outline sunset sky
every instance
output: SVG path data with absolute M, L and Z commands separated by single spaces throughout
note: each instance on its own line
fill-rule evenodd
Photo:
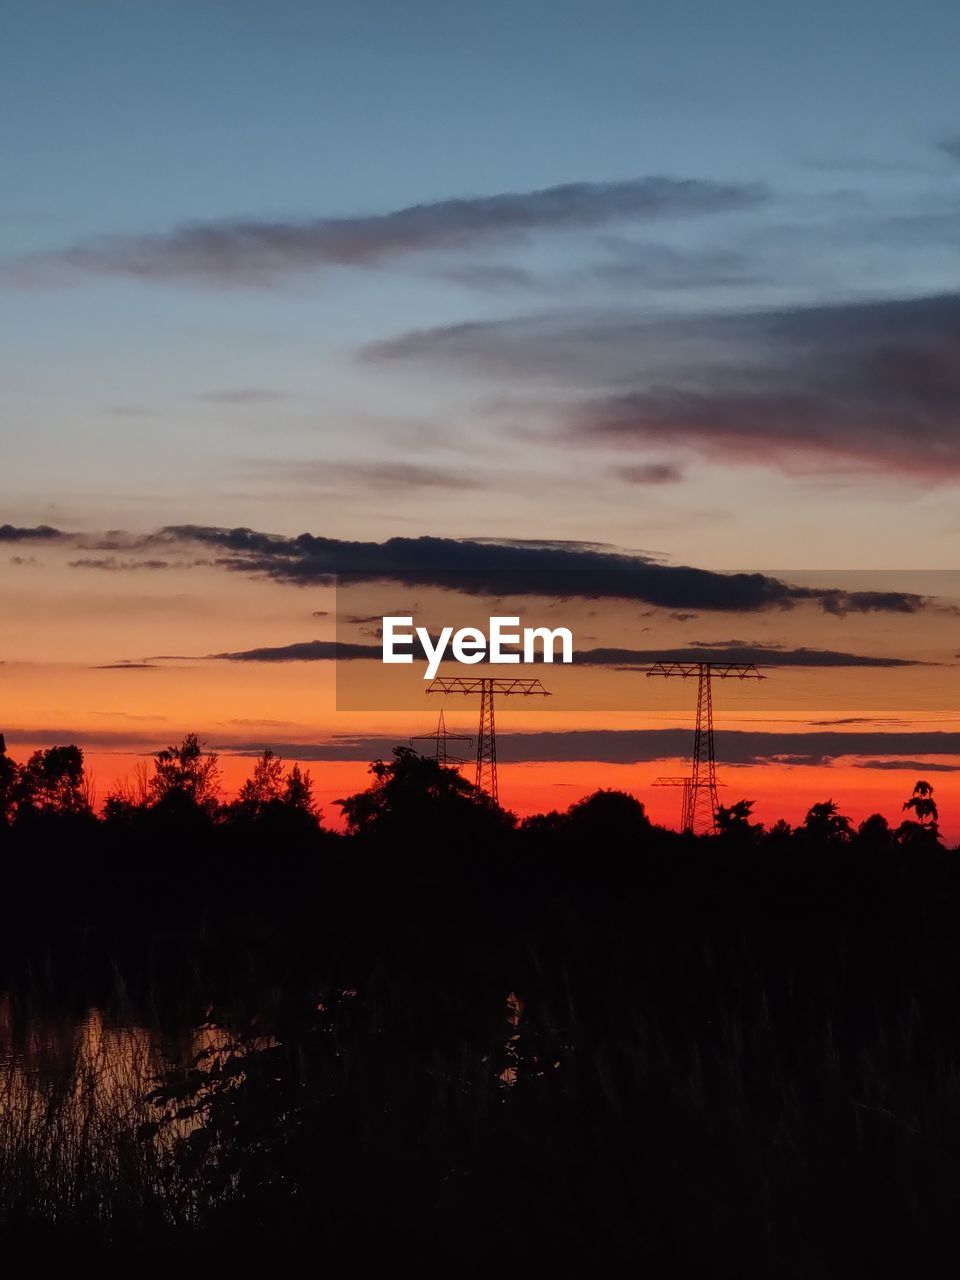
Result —
M 265 744 L 311 764 L 328 820 L 374 756 L 434 726 L 439 708 L 415 687 L 385 686 L 375 657 L 330 662 L 333 641 L 377 646 L 376 617 L 411 602 L 429 626 L 504 609 L 574 629 L 579 663 L 549 675 L 550 705 L 500 709 L 501 800 L 519 812 L 565 806 L 600 784 L 633 790 L 660 821 L 675 822 L 680 798 L 650 784 L 685 767 L 695 690 L 644 678 L 658 654 L 761 662 L 768 681 L 716 690 L 723 799 L 755 798 L 759 817 L 796 819 L 829 795 L 857 820 L 877 809 L 894 821 L 917 776 L 934 782 L 946 836 L 960 840 L 960 505 L 960 80 L 960 9 L 944 0 L 717 4 L 621 0 L 355 1 L 17 0 L 5 7 L 0 57 L 0 727 L 14 756 L 67 740 L 83 745 L 101 794 L 154 750 L 194 729 L 223 755 L 230 790 Z M 331 574 L 360 569 L 382 576 L 357 599 L 331 586 Z M 445 704 L 451 729 L 473 733 L 474 704 Z

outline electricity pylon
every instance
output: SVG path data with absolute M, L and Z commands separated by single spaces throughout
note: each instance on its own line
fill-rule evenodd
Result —
M 435 742 L 435 758 L 437 763 L 443 766 L 451 764 L 459 765 L 463 762 L 462 758 L 451 756 L 448 751 L 448 742 L 455 741 L 473 742 L 473 738 L 468 735 L 451 734 L 447 732 L 445 724 L 444 713 L 441 708 L 436 732 L 429 734 L 414 735 L 411 741 L 424 741 L 429 740 Z
M 505 696 L 551 696 L 539 679 L 520 679 L 477 677 L 437 677 L 427 688 L 426 693 L 456 693 L 480 695 L 480 714 L 477 747 L 475 784 L 478 790 L 484 791 L 494 802 L 498 803 L 498 788 L 494 697 L 495 693 Z
M 696 678 L 698 682 L 697 711 L 691 776 L 684 797 L 683 830 L 698 833 L 715 834 L 718 804 L 714 736 L 712 688 L 713 679 L 765 679 L 754 663 L 687 663 L 657 662 L 646 673 L 646 677 Z
M 686 829 L 690 799 L 692 778 L 688 776 L 684 777 L 670 776 L 661 776 L 653 780 L 653 787 L 673 787 L 682 788 L 681 797 L 681 830 Z
M 681 830 L 687 830 L 691 821 L 690 804 L 692 777 L 661 776 L 654 779 L 652 786 L 657 787 L 673 787 L 682 788 L 681 797 L 681 817 L 680 824 Z M 726 786 L 718 780 L 715 785 L 719 788 Z

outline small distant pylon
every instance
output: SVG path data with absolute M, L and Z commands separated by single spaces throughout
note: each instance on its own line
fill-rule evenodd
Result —
M 692 779 L 689 775 L 684 777 L 670 776 L 661 776 L 653 780 L 653 787 L 671 787 L 682 788 L 681 797 L 681 830 L 687 830 Z
M 674 776 L 663 776 L 655 778 L 652 784 L 655 787 L 671 787 L 682 788 L 681 795 L 681 806 L 680 831 L 692 830 L 693 817 L 691 804 L 693 780 L 691 776 L 680 777 Z M 716 780 L 716 788 L 723 788 L 726 784 Z
M 696 678 L 698 682 L 697 712 L 691 776 L 685 796 L 683 830 L 696 833 L 715 834 L 717 830 L 716 817 L 718 806 L 713 716 L 712 685 L 713 679 L 765 679 L 756 665 L 751 663 L 695 663 L 657 662 L 646 673 L 647 677 L 657 676 L 683 679 Z
M 415 735 L 410 741 L 431 741 L 435 743 L 434 757 L 441 766 L 459 765 L 464 762 L 463 758 L 450 755 L 448 748 L 448 742 L 459 741 L 472 743 L 473 739 L 469 735 L 451 734 L 446 730 L 444 713 L 441 708 L 436 732 L 432 734 Z

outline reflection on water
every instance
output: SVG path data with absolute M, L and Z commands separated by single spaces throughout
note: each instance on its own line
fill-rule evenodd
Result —
M 195 1063 L 204 1071 L 277 1044 L 270 1035 L 246 1036 L 238 1044 L 233 1030 L 208 1022 L 174 1031 L 148 1026 L 106 1008 L 92 1006 L 74 1016 L 28 1007 L 15 995 L 0 992 L 0 1197 L 8 1214 L 13 1200 L 52 1221 L 85 1213 L 102 1219 L 124 1209 L 128 1196 L 152 1198 L 165 1216 L 180 1191 L 179 1210 L 192 1214 L 190 1188 L 178 1179 L 177 1162 L 171 1159 L 176 1144 L 204 1122 L 204 1109 L 182 1104 L 175 1094 L 161 1110 L 148 1099 L 166 1074 Z M 500 1065 L 494 1077 L 500 1087 L 510 1091 L 518 1080 L 525 1002 L 514 990 L 504 996 Z M 341 998 L 356 999 L 353 988 L 338 993 Z
M 230 1037 L 225 1029 L 205 1024 L 172 1040 L 144 1027 L 113 1022 L 98 1008 L 90 1008 L 80 1018 L 16 1017 L 10 994 L 0 994 L 0 1165 L 6 1169 L 29 1163 L 36 1174 L 46 1170 L 48 1186 L 57 1186 L 102 1170 L 105 1163 L 116 1172 L 126 1150 L 131 1158 L 143 1159 L 134 1135 L 140 1124 L 155 1119 L 155 1111 L 145 1099 L 161 1073 L 189 1062 L 201 1051 L 216 1053 L 228 1044 Z M 198 1122 L 186 1116 L 159 1131 L 152 1156 L 159 1158 Z
M 523 1000 L 512 990 L 506 997 L 506 1016 L 507 1024 L 513 1029 L 506 1039 L 505 1051 L 508 1062 L 499 1075 L 499 1079 L 506 1087 L 510 1087 L 516 1083 L 517 1077 L 518 1045 L 520 1038 L 520 1023 L 524 1008 Z

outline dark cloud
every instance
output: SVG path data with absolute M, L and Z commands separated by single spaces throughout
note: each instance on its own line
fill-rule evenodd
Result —
M 626 483 L 637 485 L 656 485 L 676 483 L 683 479 L 683 473 L 678 465 L 670 463 L 652 463 L 646 464 L 620 466 L 614 469 L 615 476 Z
M 96 665 L 93 669 L 100 670 L 118 670 L 129 671 L 152 670 L 158 669 L 155 663 L 146 662 L 120 661 L 115 663 L 103 664 Z
M 418 253 L 466 249 L 478 245 L 516 241 L 536 232 L 583 230 L 624 221 L 667 219 L 755 207 L 768 197 L 763 186 L 652 176 L 632 180 L 601 183 L 572 183 L 539 190 L 443 200 L 376 215 L 291 221 L 238 220 L 185 225 L 163 235 L 116 236 L 72 246 L 58 252 L 22 258 L 15 268 L 16 277 L 27 282 L 65 269 L 154 281 L 184 279 L 210 284 L 265 285 L 304 270 L 333 265 L 367 266 Z
M 871 760 L 859 762 L 859 767 L 868 769 L 888 771 L 903 771 L 921 774 L 925 771 L 930 773 L 935 772 L 960 772 L 960 765 L 941 763 L 922 762 L 915 760 L 891 759 L 889 760 Z
M 179 569 L 189 569 L 212 565 L 213 561 L 201 558 L 188 560 L 180 559 L 176 560 L 143 558 L 139 559 L 118 559 L 112 555 L 107 557 L 83 557 L 69 561 L 68 566 L 75 569 L 89 569 L 108 572 L 161 571 Z
M 207 656 L 215 659 L 244 662 L 283 663 L 287 662 L 374 659 L 381 660 L 383 646 L 316 640 L 275 647 L 261 647 L 244 651 L 216 653 Z
M 960 733 L 927 732 L 901 733 L 776 733 L 743 731 L 718 731 L 716 735 L 718 761 L 730 766 L 772 763 L 821 764 L 844 757 L 887 758 L 927 755 L 960 757 Z M 691 730 L 678 729 L 540 731 L 527 733 L 499 733 L 497 737 L 498 760 L 504 763 L 593 761 L 617 764 L 636 764 L 688 757 L 693 736 Z M 319 744 L 273 743 L 273 748 L 288 758 L 310 760 L 366 760 L 388 756 L 398 740 L 385 737 L 340 737 Z M 263 742 L 221 744 L 221 749 L 243 753 L 263 751 Z
M 943 138 L 938 144 L 941 151 L 956 160 L 960 160 L 960 133 Z
M 5 543 L 38 542 L 48 542 L 63 539 L 70 536 L 60 530 L 46 525 L 31 527 L 19 527 L 4 523 L 0 528 L 0 542 Z
M 553 550 L 591 552 L 613 552 L 638 556 L 651 560 L 657 558 L 638 549 L 631 549 L 625 551 L 611 543 L 592 540 L 535 538 L 518 538 L 486 536 L 475 536 L 463 540 L 486 546 L 514 547 Z
M 485 378 L 550 379 L 566 392 L 564 407 L 555 410 L 559 429 L 556 439 L 618 449 L 685 446 L 720 460 L 773 464 L 794 472 L 822 472 L 825 461 L 842 470 L 889 471 L 932 479 L 956 478 L 960 466 L 960 294 L 911 299 L 832 304 L 656 321 L 638 313 L 551 315 L 416 331 L 366 349 L 368 359 L 424 360 L 474 371 Z
M 823 596 L 822 606 L 825 611 L 840 616 L 850 612 L 880 612 L 911 613 L 916 612 L 915 599 L 900 592 L 868 591 L 852 591 Z
M 903 658 L 866 656 L 842 652 L 804 648 L 788 649 L 771 646 L 728 645 L 720 647 L 693 646 L 689 648 L 643 650 L 628 648 L 601 647 L 573 652 L 574 665 L 609 668 L 625 671 L 637 671 L 658 662 L 725 662 L 752 663 L 768 667 L 842 667 L 892 668 L 926 664 Z M 280 663 L 297 661 L 382 660 L 382 646 L 332 641 L 307 641 L 281 646 L 262 647 L 244 651 L 208 655 L 216 659 L 244 662 Z M 352 622 L 381 620 L 350 618 Z M 412 651 L 416 654 L 419 647 L 415 643 Z
M 915 613 L 927 604 L 923 597 L 910 593 L 869 593 L 800 587 L 761 573 L 721 573 L 684 566 L 665 565 L 639 555 L 550 544 L 499 544 L 429 537 L 388 539 L 384 542 L 351 542 L 305 534 L 290 538 L 251 530 L 188 525 L 167 527 L 159 537 L 195 543 L 224 552 L 217 563 L 226 568 L 302 585 L 331 584 L 337 576 L 355 582 L 391 582 L 411 586 L 435 586 L 474 595 L 633 600 L 666 608 L 747 611 L 787 607 L 809 600 L 834 613 L 875 609 Z
M 29 726 L 5 730 L 4 734 L 8 748 L 16 756 L 18 748 L 30 748 L 72 744 L 109 751 L 124 752 L 128 751 L 139 752 L 144 749 L 144 739 L 142 731 L 79 729 L 67 726 Z
M 764 763 L 783 765 L 790 767 L 832 767 L 833 757 L 816 751 L 802 752 L 778 753 L 768 758 Z M 757 762 L 752 760 L 743 762 L 735 762 L 737 768 Z M 727 761 L 728 766 L 734 762 Z
M 623 648 L 597 648 L 575 654 L 575 662 L 581 665 L 627 667 L 633 665 L 644 666 L 659 662 L 697 663 L 704 662 L 727 663 L 750 663 L 766 667 L 842 667 L 892 668 L 927 664 L 909 659 L 861 655 L 839 651 L 804 648 L 789 649 L 763 645 L 738 645 L 710 646 L 699 644 L 684 648 L 657 650 L 638 650 Z
M 878 717 L 874 716 L 851 716 L 810 721 L 815 727 L 836 727 L 867 724 L 874 725 L 879 724 L 900 726 L 910 722 L 908 718 L 893 716 Z

